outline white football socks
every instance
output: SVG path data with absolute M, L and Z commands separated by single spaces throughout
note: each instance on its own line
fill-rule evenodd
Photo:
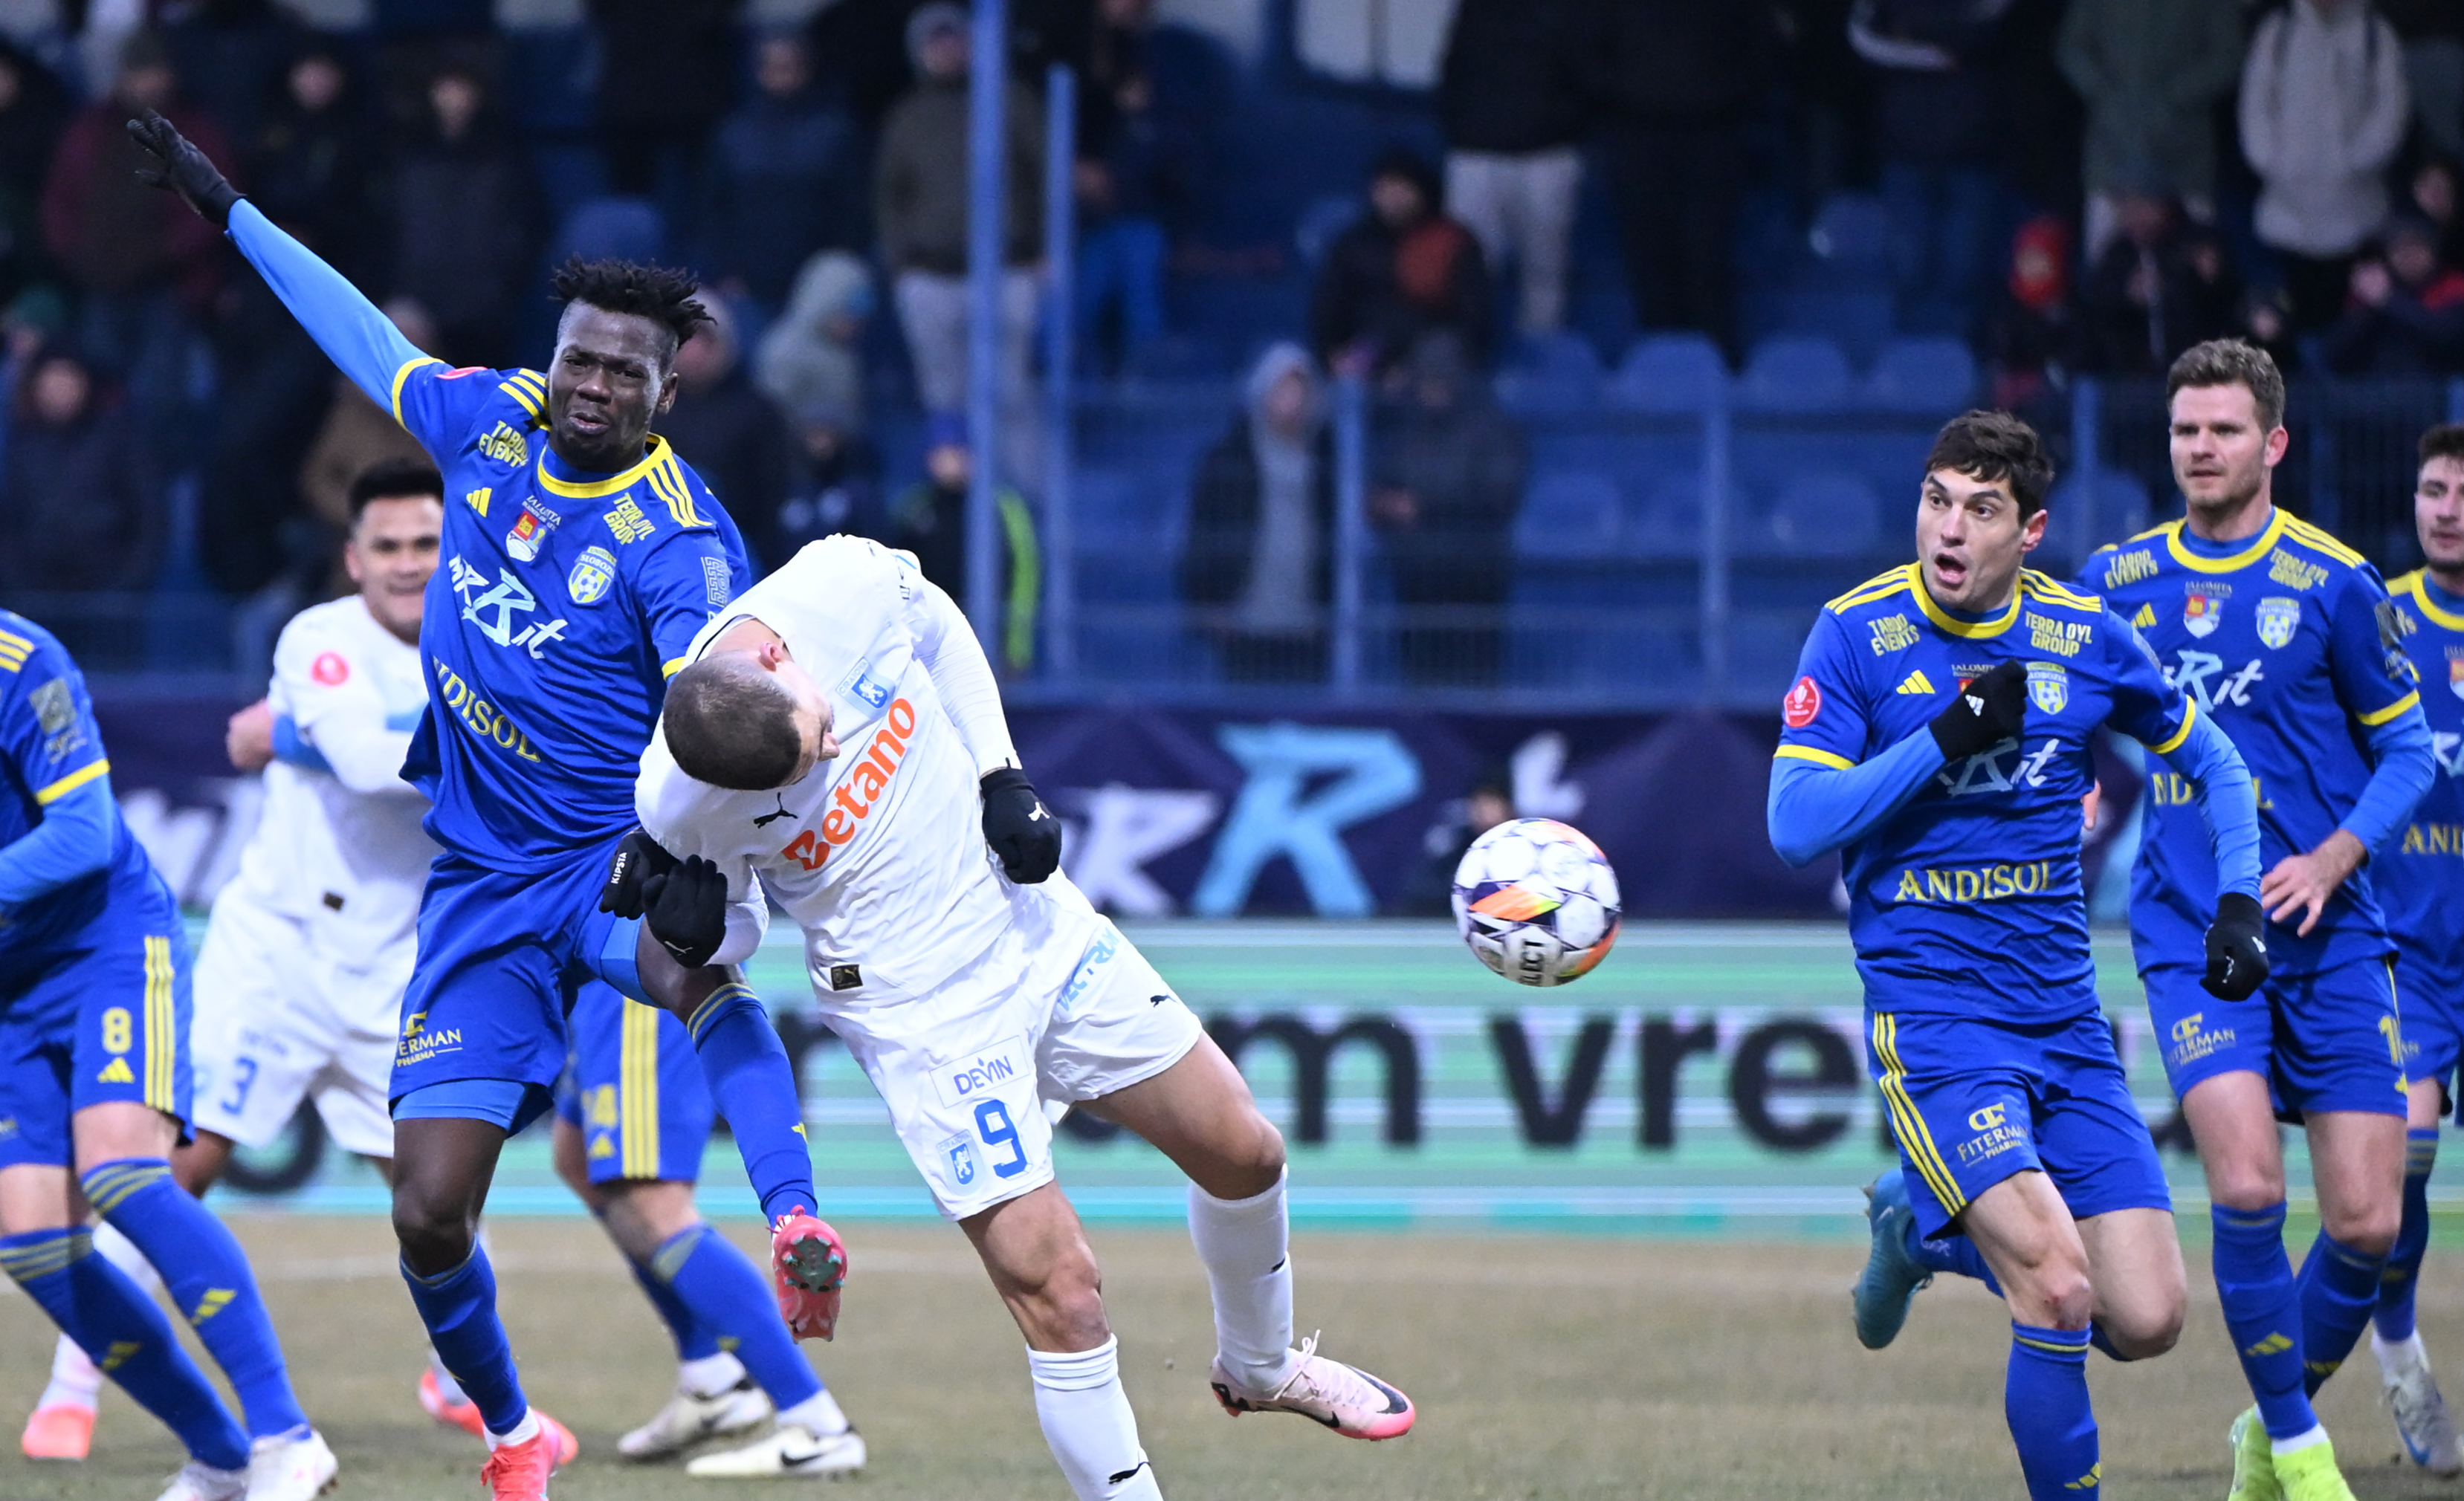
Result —
M 1188 1197 L 1191 1236 L 1210 1282 L 1221 1360 L 1228 1371 L 1255 1391 L 1275 1391 L 1288 1379 L 1294 1356 L 1291 1273 L 1288 1260 L 1286 1180 L 1281 1175 L 1273 1186 L 1251 1199 L 1219 1200 L 1192 1184 Z
M 798 1425 L 825 1438 L 847 1432 L 851 1425 L 830 1391 L 825 1388 L 806 1401 L 778 1412 L 776 1422 L 781 1425 Z
M 37 1406 L 66 1405 L 96 1409 L 102 1377 L 81 1349 L 64 1335 L 57 1338 L 50 1381 Z M 107 1223 L 96 1223 L 93 1235 L 94 1250 L 150 1294 L 160 1296 L 164 1285 L 159 1273 L 126 1237 Z
M 1070 1355 L 1028 1351 L 1038 1417 L 1051 1450 L 1079 1501 L 1161 1501 L 1161 1491 L 1137 1436 L 1135 1421 L 1118 1378 L 1116 1339 L 1109 1338 L 1097 1349 Z
M 679 1362 L 678 1389 L 688 1394 L 704 1399 L 715 1397 L 734 1388 L 745 1379 L 745 1368 L 733 1353 L 722 1351 L 712 1356 Z

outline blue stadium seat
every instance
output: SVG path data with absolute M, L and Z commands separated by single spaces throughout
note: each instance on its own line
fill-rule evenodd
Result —
M 1655 411 L 1699 410 L 1716 401 L 1728 387 L 1728 370 L 1717 346 L 1705 337 L 1694 334 L 1654 336 L 1639 341 L 1626 357 L 1609 389 L 1610 398 L 1623 404 Z
M 1971 405 L 1977 393 L 1977 369 L 1972 356 L 1965 342 L 1947 337 L 1895 338 L 1883 347 L 1864 383 L 1861 396 L 1871 408 L 1948 418 Z
M 1851 388 L 1851 372 L 1847 359 L 1836 343 L 1824 338 L 1784 336 L 1763 341 L 1753 352 L 1737 388 L 1740 404 L 1773 411 L 1810 412 L 1838 410 L 1847 404 Z
M 1784 555 L 1813 557 L 1849 557 L 1876 551 L 1881 537 L 1881 504 L 1871 485 L 1852 474 L 1816 472 L 1799 476 L 1783 489 L 1767 519 L 1765 536 L 1742 538 L 1741 553 L 1760 550 Z
M 1705 504 L 1702 480 L 1699 474 L 1667 474 L 1652 486 L 1641 512 L 1633 519 L 1626 537 L 1627 550 L 1636 556 L 1659 558 L 1699 555 L 1701 546 Z
M 2073 475 L 2058 483 L 2048 503 L 2050 512 L 2046 539 L 2030 557 L 2030 565 L 2066 578 L 2098 547 L 2121 541 L 2145 529 L 2150 524 L 2151 503 L 2147 489 L 2132 473 L 2106 468 L 2094 473 L 2092 489 L 2088 477 Z
M 656 262 L 665 254 L 666 227 L 660 210 L 647 199 L 626 196 L 608 196 L 584 202 L 564 220 L 552 249 L 550 264 L 560 263 L 569 255 L 579 255 L 585 259 L 618 259 Z
M 1829 198 L 1818 212 L 1807 239 L 1815 255 L 1829 267 L 1868 272 L 1887 272 L 1890 248 L 1890 218 L 1879 196 L 1841 193 Z
M 1622 497 L 1617 482 L 1609 475 L 1590 471 L 1556 470 L 1536 475 L 1516 521 L 1515 547 L 1518 555 L 1530 558 L 1610 555 L 1617 549 Z
M 1589 407 L 1597 402 L 1605 374 L 1598 356 L 1589 340 L 1571 333 L 1526 337 L 1518 340 L 1495 383 L 1498 396 L 1508 404 L 1521 407 L 1544 406 L 1570 409 Z

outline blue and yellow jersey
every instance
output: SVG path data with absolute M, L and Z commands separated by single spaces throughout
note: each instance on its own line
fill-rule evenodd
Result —
M 0 774 L 5 774 L 5 793 L 0 793 L 0 848 L 27 837 L 43 821 L 45 808 L 106 777 L 110 767 L 81 673 L 63 646 L 44 628 L 11 612 L 0 611 Z M 111 815 L 111 852 L 107 865 L 0 914 L 0 984 L 38 968 L 63 951 L 89 944 L 105 921 L 133 917 L 159 929 L 176 918 L 176 904 L 116 808 Z
M 2094 555 L 2081 575 L 2080 587 L 2100 590 L 2152 645 L 2168 679 L 2229 734 L 2253 774 L 2257 794 L 2263 869 L 2319 845 L 2351 814 L 2371 775 L 2368 732 L 2408 713 L 2420 699 L 2400 644 L 2398 617 L 2373 566 L 2328 533 L 2278 509 L 2260 535 L 2228 545 L 2200 542 L 2177 520 Z M 2131 924 L 2140 964 L 2199 962 L 2217 892 L 2208 830 L 2182 777 L 2152 770 L 2145 798 L 2145 836 L 2132 881 Z M 2369 867 L 2346 881 L 2306 939 L 2285 925 L 2271 925 L 2268 941 L 2276 973 L 2294 977 L 2387 955 L 2390 944 Z
M 2395 838 L 2378 852 L 2370 865 L 2391 932 L 2410 964 L 2416 958 L 2436 962 L 2431 974 L 2443 980 L 2464 971 L 2464 599 L 2444 591 L 2423 572 L 2417 571 L 2391 581 L 2388 591 L 2404 630 L 2404 648 L 2419 679 L 2423 711 L 2432 733 L 2438 771 L 2431 786 Z M 2464 993 L 2444 998 L 2451 1005 L 2464 1004 Z
M 2059 1020 L 2097 1010 L 2080 868 L 2081 798 L 2094 784 L 2090 739 L 2103 724 L 2167 752 L 2189 736 L 2191 710 L 2129 628 L 2100 600 L 2034 571 L 2024 572 L 2008 608 L 1977 620 L 1940 608 L 1913 564 L 1895 569 L 1829 602 L 1818 618 L 1786 703 L 1779 756 L 1846 769 L 1927 729 L 1965 684 L 2007 660 L 2026 663 L 2028 705 L 2021 736 L 1940 771 L 1912 800 L 1842 853 L 1852 935 L 1871 1009 L 1982 1015 L 2019 1021 Z
M 575 850 L 605 842 L 633 822 L 632 783 L 663 701 L 666 678 L 682 666 L 685 647 L 713 613 L 751 581 L 740 539 L 704 484 L 656 436 L 635 465 L 614 475 L 577 472 L 551 452 L 545 428 L 546 377 L 531 370 L 451 369 L 425 357 L 403 363 L 390 381 L 393 412 L 440 464 L 446 486 L 442 559 L 429 588 L 420 643 L 429 680 L 429 708 L 410 749 L 404 774 L 432 800 L 426 828 L 440 844 L 489 868 L 517 873 L 548 868 Z

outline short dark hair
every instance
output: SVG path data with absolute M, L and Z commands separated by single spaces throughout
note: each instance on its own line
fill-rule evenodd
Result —
M 681 669 L 669 684 L 663 714 L 666 743 L 680 771 L 697 780 L 731 791 L 766 791 L 784 786 L 794 774 L 803 750 L 791 696 L 759 663 L 739 652 L 707 657 Z
M 1925 460 L 1925 473 L 1948 469 L 1977 480 L 2009 485 L 2023 519 L 2042 510 L 2056 474 L 2039 435 L 2029 424 L 2005 411 L 1977 409 L 1951 419 L 1939 432 Z
M 2464 424 L 2450 423 L 2433 425 L 2423 433 L 2418 444 L 2418 462 L 2424 466 L 2435 458 L 2464 461 Z
M 2271 431 L 2282 424 L 2286 404 L 2285 383 L 2278 366 L 2265 350 L 2239 338 L 2219 338 L 2196 344 L 2180 356 L 2169 368 L 2167 385 L 2167 404 L 2183 388 L 2240 385 L 2252 393 L 2262 430 Z
M 347 495 L 348 514 L 355 527 L 368 507 L 378 500 L 414 498 L 443 498 L 444 487 L 441 473 L 432 464 L 417 459 L 393 458 L 378 460 L 363 470 L 352 482 Z
M 672 337 L 670 355 L 701 326 L 715 321 L 697 297 L 699 279 L 690 271 L 618 260 L 583 261 L 579 255 L 570 257 L 552 273 L 550 287 L 555 299 L 562 305 L 583 304 L 612 313 L 647 318 L 664 327 Z

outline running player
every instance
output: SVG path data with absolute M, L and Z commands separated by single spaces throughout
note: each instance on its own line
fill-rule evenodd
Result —
M 552 280 L 564 308 L 549 372 L 452 370 L 420 353 L 353 286 L 249 206 L 199 149 L 150 111 L 128 129 L 151 163 L 140 174 L 223 228 L 331 359 L 436 456 L 446 475 L 445 561 L 432 582 L 420 638 L 432 695 L 403 772 L 432 802 L 425 828 L 444 847 L 425 888 L 390 1089 L 395 1130 L 394 1218 L 407 1283 L 438 1354 L 481 1412 L 493 1450 L 482 1475 L 498 1501 L 539 1501 L 562 1445 L 528 1407 L 500 1318 L 476 1223 L 503 1142 L 549 1108 L 568 1051 L 563 1017 L 579 986 L 600 975 L 693 1019 L 693 1036 L 771 1223 L 781 1308 L 800 1334 L 829 1334 L 845 1262 L 834 1233 L 804 1211 L 815 1200 L 799 1103 L 782 1045 L 752 992 L 690 949 L 677 952 L 592 910 L 609 853 L 631 823 L 622 795 L 685 645 L 743 579 L 743 557 L 709 491 L 649 428 L 674 400 L 674 351 L 705 316 L 681 273 L 620 263 L 568 264 Z
M 60 643 L 30 620 L 0 611 L 0 1267 L 138 1402 L 177 1432 L 191 1457 L 162 1501 L 309 1501 L 336 1475 L 335 1458 L 298 1408 L 254 1278 L 231 1232 L 172 1179 L 168 1159 L 189 1118 L 189 964 L 176 903 L 120 816 L 110 789 L 109 767 L 81 676 Z M 233 1384 L 248 1423 L 245 1432 L 232 1422 L 149 1295 L 94 1251 L 85 1225 L 89 1205 L 162 1272 L 172 1298 Z
M 426 585 L 436 568 L 443 482 L 432 466 L 385 462 L 358 477 L 348 494 L 353 525 L 342 554 L 358 594 L 300 612 L 280 634 L 269 698 L 234 716 L 229 741 L 236 767 L 264 773 L 261 816 L 233 880 L 218 894 L 195 975 L 193 1140 L 173 1156 L 174 1178 L 199 1197 L 219 1178 L 234 1146 L 264 1147 L 277 1138 L 305 1099 L 313 1099 L 332 1141 L 390 1175 L 394 1142 L 385 1103 L 402 992 L 412 965 L 417 897 L 436 847 L 418 827 L 428 804 L 398 773 L 427 694 L 416 644 Z M 82 1460 L 90 1444 L 99 1375 L 73 1340 L 61 1338 L 51 1383 L 29 1422 L 21 1447 L 33 1457 Z M 143 1284 L 156 1280 L 143 1259 L 114 1255 L 108 1226 L 97 1232 L 97 1247 Z
M 2349 1494 L 2309 1398 L 2345 1358 L 2369 1319 L 2399 1221 L 2408 1105 L 2391 941 L 2365 862 L 2400 827 L 2431 780 L 2431 744 L 2387 597 L 2375 569 L 2330 535 L 2274 506 L 2271 478 L 2287 446 L 2282 377 L 2267 354 L 2237 340 L 2198 344 L 2174 362 L 2167 380 L 2172 466 L 2189 515 L 2093 555 L 2081 576 L 2141 630 L 2178 686 L 2233 739 L 2257 783 L 2266 875 L 2261 888 L 2273 977 L 2258 995 L 2223 1001 L 2202 987 L 2200 925 L 2215 901 L 2215 877 L 2177 780 L 2151 775 L 2130 905 L 2134 949 L 2169 1080 L 2196 1140 L 2211 1201 L 2214 1273 L 2225 1319 L 2257 1404 L 2234 1423 L 2235 1495 L 2248 1500 L 2341 1501 Z M 2277 1120 L 2299 1120 L 2306 1131 L 2322 1229 L 2296 1282 L 2282 1241 L 2286 1190 Z
M 2084 1367 L 2092 1339 L 2123 1360 L 2158 1356 L 2172 1347 L 2184 1318 L 2185 1280 L 2163 1168 L 2128 1089 L 2096 994 L 2079 856 L 2079 800 L 2094 784 L 2090 741 L 2101 725 L 2140 740 L 2183 776 L 2210 820 L 2222 897 L 2210 930 L 2209 982 L 2225 994 L 2249 994 L 2267 971 L 2259 933 L 2256 813 L 2247 772 L 2229 741 L 2166 680 L 2135 632 L 2099 600 L 2022 566 L 2044 533 L 2053 469 L 2033 428 L 2003 412 L 1969 412 L 1944 426 L 1927 459 L 1917 513 L 1917 558 L 1831 601 L 1818 617 L 1787 700 L 1768 807 L 1773 847 L 1794 866 L 1841 849 L 1870 1037 L 1869 1065 L 1890 1111 L 1904 1168 L 1877 1186 L 1873 1256 L 1856 1300 L 1859 1340 L 1877 1349 L 1896 1337 L 1914 1293 L 1938 1270 L 1985 1277 L 2012 1308 L 2005 1409 L 2032 1499 L 2097 1495 L 2101 1463 Z
M 644 831 L 605 899 L 620 911 L 646 906 L 654 934 L 737 960 L 759 944 L 771 896 L 799 922 L 821 1011 L 888 1103 L 897 1132 L 947 1216 L 961 1223 L 1025 1338 L 1038 1415 L 1060 1468 L 1083 1501 L 1159 1495 L 1120 1381 L 1092 1252 L 1054 1176 L 1050 1120 L 1072 1103 L 1138 1133 L 1189 1174 L 1191 1231 L 1212 1285 L 1219 1348 L 1210 1381 L 1229 1412 L 1298 1411 L 1351 1438 L 1392 1439 L 1411 1428 L 1414 1406 L 1389 1384 L 1291 1343 L 1284 1145 L 1228 1060 L 1154 968 L 1056 872 L 1059 827 L 1018 768 L 991 669 L 965 620 L 907 555 L 843 535 L 814 544 L 714 619 L 687 649 L 636 794 Z
M 2427 1186 L 2436 1155 L 2440 1120 L 2453 1106 L 2459 1013 L 2464 1012 L 2464 425 L 2431 427 L 2420 440 L 2415 502 L 2417 533 L 2428 567 L 2391 581 L 2390 591 L 2411 663 L 2423 686 L 2423 711 L 2431 729 L 2439 773 L 2396 841 L 2384 851 L 2374 876 L 2398 954 L 2409 1111 L 2401 1223 L 2376 1298 L 2372 1345 L 2402 1441 L 2414 1462 L 2445 1476 L 2464 1471 L 2464 1454 L 2415 1326 L 2414 1296 L 2431 1229 Z

